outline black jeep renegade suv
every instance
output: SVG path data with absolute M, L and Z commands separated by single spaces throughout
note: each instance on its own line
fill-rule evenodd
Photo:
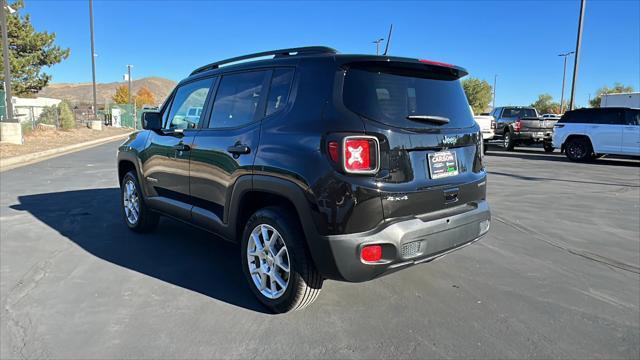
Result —
M 361 282 L 413 265 L 431 260 L 477 240 L 489 230 L 490 213 L 486 198 L 486 177 L 482 155 L 482 135 L 472 116 L 459 79 L 467 74 L 463 68 L 443 63 L 399 57 L 339 54 L 327 47 L 309 47 L 271 51 L 234 58 L 200 67 L 179 83 L 159 111 L 143 113 L 143 131 L 134 134 L 120 146 L 118 156 L 119 179 L 122 191 L 122 214 L 127 225 L 136 232 L 153 230 L 160 214 L 184 221 L 240 244 L 242 266 L 250 287 L 259 300 L 275 313 L 304 308 L 315 300 L 325 279 Z

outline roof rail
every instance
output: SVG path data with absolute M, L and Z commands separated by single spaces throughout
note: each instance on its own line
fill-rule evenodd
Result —
M 307 47 L 304 47 L 281 49 L 262 52 L 231 58 L 206 65 L 198 68 L 191 72 L 190 76 L 196 74 L 206 71 L 216 69 L 223 65 L 244 60 L 272 55 L 276 58 L 296 55 L 311 54 L 336 54 L 337 50 L 329 47 L 319 46 L 311 46 Z

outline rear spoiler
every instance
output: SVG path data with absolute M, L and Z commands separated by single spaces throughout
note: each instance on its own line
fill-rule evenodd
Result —
M 415 76 L 421 77 L 421 74 L 429 78 L 436 78 L 446 80 L 456 80 L 469 74 L 465 68 L 446 63 L 428 60 L 396 57 L 349 55 L 340 56 L 338 55 L 335 60 L 341 60 L 342 65 L 349 68 L 364 68 L 388 72 L 397 73 L 400 75 Z

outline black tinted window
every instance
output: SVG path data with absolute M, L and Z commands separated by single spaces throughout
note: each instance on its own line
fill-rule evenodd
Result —
M 213 81 L 213 78 L 208 78 L 183 85 L 176 91 L 168 117 L 168 128 L 173 129 L 187 129 L 196 128 L 200 120 L 203 107 Z
M 572 111 L 569 111 L 565 113 L 564 114 L 558 122 L 559 123 L 575 123 L 580 122 L 576 119 L 578 119 L 578 117 L 576 113 Z
M 254 121 L 256 112 L 263 90 L 263 84 L 267 71 L 255 71 L 251 72 L 232 74 L 223 76 L 216 95 L 209 124 L 209 128 L 223 128 L 240 126 Z
M 627 110 L 626 113 L 626 124 L 629 125 L 639 125 L 640 127 L 640 110 Z
M 373 120 L 379 121 L 388 125 L 406 128 L 438 127 L 465 128 L 475 125 L 463 90 L 458 80 L 439 80 L 421 77 L 413 77 L 405 72 L 401 75 L 379 71 L 370 71 L 366 69 L 349 69 L 345 76 L 343 91 L 343 99 L 345 106 L 356 113 Z M 446 117 L 450 122 L 445 125 L 436 125 L 432 123 L 408 120 L 409 115 L 422 115 Z
M 284 108 L 288 100 L 292 79 L 293 81 L 294 70 L 286 68 L 275 69 L 272 78 L 267 102 L 266 115 L 270 115 Z
M 589 123 L 603 124 L 616 125 L 620 125 L 624 123 L 624 119 L 622 111 L 618 110 L 602 110 L 598 111 L 593 111 L 589 116 L 593 119 Z
M 536 117 L 536 113 L 534 109 L 530 108 L 505 108 L 503 112 L 502 117 L 507 118 L 519 118 L 532 117 Z

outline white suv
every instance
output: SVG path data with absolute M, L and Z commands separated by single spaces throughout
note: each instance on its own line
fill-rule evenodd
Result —
M 585 161 L 590 160 L 597 156 L 606 154 L 640 156 L 640 109 L 620 108 L 592 108 L 588 109 L 580 109 L 566 112 L 555 125 L 552 139 L 554 148 L 560 148 L 571 161 Z

